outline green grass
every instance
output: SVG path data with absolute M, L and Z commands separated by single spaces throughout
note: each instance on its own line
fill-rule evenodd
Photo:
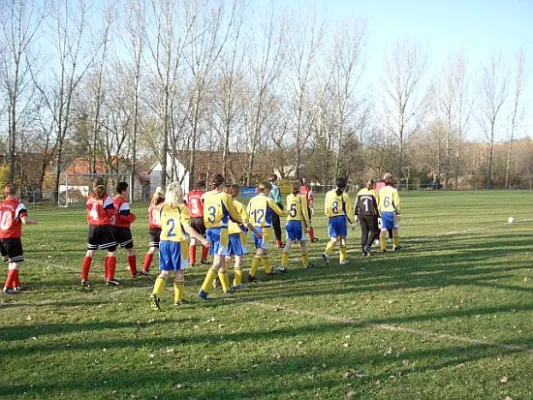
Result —
M 291 254 L 291 273 L 275 276 L 230 297 L 223 297 L 220 291 L 213 291 L 211 302 L 202 302 L 195 295 L 206 268 L 189 269 L 186 275 L 186 296 L 192 303 L 174 310 L 172 291 L 168 288 L 162 301 L 163 313 L 151 312 L 148 299 L 152 284 L 149 279 L 128 280 L 125 252 L 119 254 L 118 278 L 124 278 L 120 288 L 108 288 L 101 283 L 103 253 L 98 254 L 91 272 L 94 288 L 88 292 L 79 288 L 79 270 L 84 251 L 86 231 L 85 217 L 82 209 L 38 209 L 30 211 L 41 223 L 25 229 L 23 242 L 27 259 L 20 276 L 32 289 L 17 296 L 0 295 L 0 398 L 83 399 L 343 399 L 533 399 L 533 234 L 533 192 L 496 192 L 402 193 L 402 252 L 381 254 L 366 260 L 359 256 L 359 231 L 349 233 L 350 265 L 340 267 L 335 259 L 326 269 L 319 259 L 326 241 L 311 244 L 311 260 L 318 268 L 301 270 L 296 247 Z M 133 230 L 140 263 L 148 243 L 146 204 L 137 204 L 134 210 L 139 217 Z M 315 221 L 317 237 L 326 239 L 326 221 L 319 209 Z M 279 262 L 280 250 L 272 250 L 270 258 Z M 512 225 L 505 222 L 511 214 L 518 221 Z

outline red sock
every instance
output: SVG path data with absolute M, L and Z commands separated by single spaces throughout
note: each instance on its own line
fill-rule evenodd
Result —
M 310 227 L 309 230 L 310 239 L 312 242 L 315 238 L 314 234 L 314 230 L 313 227 Z
M 19 271 L 18 269 L 14 269 L 13 272 L 13 287 L 18 287 L 20 286 Z
M 134 255 L 132 256 L 128 256 L 128 259 L 129 269 L 132 277 L 137 275 L 136 258 L 136 256 Z
M 113 280 L 115 275 L 117 261 L 116 257 L 106 257 L 106 264 L 105 262 L 107 269 L 107 279 L 109 280 Z
M 202 247 L 202 261 L 206 261 L 208 256 L 208 253 L 209 249 L 207 247 L 203 246 Z
M 4 288 L 12 288 L 13 286 L 13 275 L 14 270 L 9 269 L 8 272 L 5 283 Z
M 192 265 L 196 264 L 196 247 L 195 245 L 191 245 L 190 247 L 189 245 L 189 250 L 190 264 Z
M 81 279 L 84 280 L 88 280 L 89 271 L 91 266 L 92 258 L 87 256 L 85 256 L 82 262 Z
M 143 269 L 144 272 L 148 272 L 150 268 L 153 258 L 153 253 L 147 253 L 145 256 L 144 260 Z
M 104 259 L 104 280 L 107 280 L 109 275 L 108 260 L 107 261 L 108 257 L 107 255 Z

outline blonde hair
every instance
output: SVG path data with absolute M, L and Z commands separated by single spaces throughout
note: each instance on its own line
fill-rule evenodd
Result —
M 264 192 L 269 191 L 272 189 L 272 185 L 268 182 L 261 182 L 257 187 L 259 193 L 266 193 Z
M 101 177 L 97 177 L 93 179 L 92 188 L 92 190 L 94 197 L 100 200 L 103 199 L 107 192 L 104 183 L 104 179 Z
M 173 182 L 168 185 L 166 192 L 165 199 L 165 203 L 170 205 L 171 207 L 176 208 L 183 203 L 183 190 L 178 182 Z
M 301 188 L 301 184 L 300 180 L 294 180 L 292 183 L 292 194 L 297 195 Z

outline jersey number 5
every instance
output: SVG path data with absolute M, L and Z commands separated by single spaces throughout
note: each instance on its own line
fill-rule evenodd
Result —
M 290 215 L 292 218 L 296 217 L 297 213 L 297 206 L 294 202 L 293 204 L 291 204 L 289 211 Z

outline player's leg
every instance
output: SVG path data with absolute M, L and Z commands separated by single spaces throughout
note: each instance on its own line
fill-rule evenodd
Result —
M 183 299 L 184 291 L 184 281 L 183 270 L 188 267 L 188 257 L 183 254 L 184 251 L 187 251 L 187 242 L 178 243 L 179 255 L 175 255 L 174 263 L 176 275 L 175 273 L 174 287 L 175 291 L 174 305 L 179 306 L 189 302 Z
M 25 290 L 26 288 L 21 286 L 19 275 L 19 269 L 24 260 L 21 238 L 9 238 L 2 240 L 4 245 L 6 256 L 8 260 L 8 276 L 6 280 L 6 284 L 4 288 L 4 292 L 10 294 Z
M 195 228 L 202 236 L 206 236 L 206 230 L 203 218 L 200 218 L 197 222 Z M 204 265 L 209 265 L 208 257 L 209 253 L 209 248 L 204 246 L 202 246 L 201 264 Z
M 396 251 L 401 249 L 401 247 L 399 244 L 399 235 L 398 228 L 394 227 L 392 230 L 393 242 L 393 251 Z
M 281 260 L 281 266 L 280 271 L 285 272 L 287 271 L 288 265 L 289 254 L 294 241 L 289 237 L 288 236 L 284 247 L 282 251 Z
M 372 251 L 371 247 L 374 242 L 379 235 L 379 233 L 377 217 L 371 216 L 372 217 L 367 217 L 367 222 L 369 231 L 369 235 L 365 246 L 365 251 L 369 256 L 372 255 Z
M 308 207 L 308 213 L 310 226 L 309 229 L 309 234 L 310 240 L 311 242 L 315 242 L 318 241 L 318 237 L 317 239 L 314 234 L 314 229 L 311 223 L 312 215 L 311 209 L 312 208 Z
M 82 262 L 80 277 L 81 277 L 81 285 L 84 287 L 90 287 L 89 278 L 89 273 L 91 266 L 95 253 L 99 246 L 98 234 L 97 230 L 97 226 L 93 225 L 89 225 L 87 240 L 87 250 Z M 104 273 L 106 280 L 107 278 L 106 273 Z
M 196 240 L 195 238 L 191 238 L 190 242 L 189 251 L 189 260 L 191 267 L 197 266 L 196 265 Z
M 301 254 L 302 267 L 307 268 L 313 266 L 309 264 L 308 250 L 307 245 L 307 240 L 300 240 Z
M 348 264 L 347 256 L 346 237 L 345 235 L 340 237 L 340 244 L 339 257 L 339 261 L 340 265 L 343 265 Z
M 144 258 L 142 275 L 148 275 L 155 252 L 159 248 L 161 229 L 150 229 L 149 232 L 150 240 L 149 245 L 149 249 Z
M 212 246 L 210 250 L 213 254 L 213 263 L 207 272 L 204 281 L 198 294 L 202 299 L 207 300 L 208 296 L 208 293 L 213 281 L 217 276 L 220 269 L 225 267 L 225 247 L 228 246 L 228 242 L 229 238 L 224 236 L 228 234 L 226 229 L 216 228 L 218 229 L 207 229 L 207 239 L 211 242 Z
M 361 230 L 361 237 L 360 241 L 361 245 L 362 255 L 365 256 L 367 255 L 366 247 L 367 245 L 369 234 L 368 216 L 362 216 L 360 217 L 359 218 L 359 222 Z
M 279 215 L 275 213 L 273 213 L 272 218 L 272 225 L 274 230 L 276 247 L 281 248 L 283 247 L 282 240 L 281 223 Z
M 240 288 L 242 283 L 243 267 L 243 256 L 239 255 L 235 255 L 234 274 L 233 286 L 235 289 Z
M 134 246 L 131 231 L 129 228 L 124 228 L 124 233 L 128 238 L 128 240 L 124 242 L 124 247 L 126 250 L 128 255 L 127 256 L 128 266 L 130 273 L 130 277 L 134 278 L 138 276 L 137 267 L 137 263 L 136 256 L 134 250 Z
M 173 258 L 175 250 L 173 242 L 165 241 L 160 242 L 159 267 L 160 273 L 156 279 L 154 285 L 150 299 L 151 307 L 153 310 L 160 311 L 160 300 L 165 288 L 167 279 L 168 279 L 170 272 L 174 270 Z

